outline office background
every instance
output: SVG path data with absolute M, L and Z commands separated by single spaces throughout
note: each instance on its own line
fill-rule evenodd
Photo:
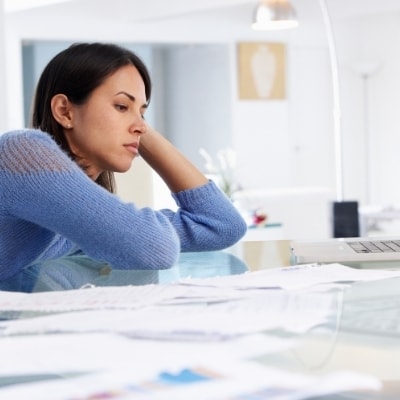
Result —
M 317 0 L 292 0 L 301 25 L 295 30 L 276 32 L 259 32 L 250 30 L 252 15 L 257 2 L 248 0 L 191 0 L 179 1 L 91 0 L 59 1 L 49 5 L 18 10 L 20 2 L 3 0 L 0 57 L 1 64 L 0 125 L 2 130 L 18 128 L 25 125 L 28 103 L 24 91 L 34 82 L 50 55 L 74 41 L 111 41 L 127 45 L 140 53 L 150 67 L 155 83 L 155 94 L 149 116 L 150 121 L 200 166 L 203 161 L 198 153 L 199 147 L 205 147 L 213 156 L 220 148 L 233 147 L 238 155 L 237 179 L 245 189 L 322 187 L 335 190 L 335 165 L 331 74 L 326 34 Z M 336 42 L 339 64 L 343 143 L 344 199 L 359 201 L 361 205 L 374 204 L 388 206 L 400 204 L 400 186 L 396 184 L 396 174 L 400 161 L 398 157 L 400 116 L 400 45 L 400 0 L 328 0 Z M 243 42 L 280 43 L 285 45 L 286 57 L 285 85 L 287 94 L 284 99 L 240 99 L 238 89 L 238 44 Z

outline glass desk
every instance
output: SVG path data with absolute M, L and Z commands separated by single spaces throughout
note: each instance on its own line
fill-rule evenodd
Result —
M 333 287 L 326 291 L 318 292 L 319 296 L 323 296 L 334 300 L 326 319 L 305 332 L 298 334 L 283 329 L 266 332 L 281 338 L 293 338 L 296 345 L 287 350 L 264 354 L 262 348 L 255 359 L 261 364 L 303 374 L 318 375 L 340 370 L 352 370 L 372 375 L 382 380 L 383 388 L 381 392 L 352 392 L 320 397 L 325 400 L 378 399 L 400 399 L 400 278 L 395 278 Z M 78 259 L 68 261 L 76 264 L 62 280 L 44 271 L 46 277 L 34 290 L 40 291 L 65 285 L 64 289 L 71 289 L 88 284 L 99 286 L 118 285 L 142 285 L 148 283 L 161 283 L 175 282 L 184 277 L 199 277 L 204 278 L 222 275 L 238 275 L 247 271 L 273 267 L 287 266 L 290 259 L 290 241 L 273 241 L 264 243 L 263 256 L 253 265 L 248 264 L 247 259 L 254 263 L 254 247 L 244 248 L 242 259 L 228 252 L 191 253 L 183 254 L 177 266 L 168 271 L 134 271 L 128 272 L 114 271 L 105 265 L 94 265 L 89 259 L 83 268 L 78 266 Z M 0 377 L 0 385 L 4 386 L 42 379 L 61 378 L 55 375 L 43 377 Z M 3 318 L 18 318 L 22 315 L 6 313 Z M 305 294 L 311 294 L 315 291 L 311 287 Z M 292 296 L 288 293 L 288 302 L 293 300 Z M 391 263 L 390 268 L 400 267 Z M 267 310 L 264 318 L 268 318 Z
M 341 297 L 340 305 L 333 314 L 330 323 L 315 327 L 301 337 L 295 350 L 266 356 L 262 359 L 265 363 L 293 371 L 314 373 L 331 372 L 340 369 L 349 369 L 367 373 L 375 376 L 382 380 L 384 387 L 383 391 L 376 393 L 345 394 L 322 397 L 327 399 L 400 399 L 400 278 L 395 279 L 355 283 L 336 293 Z M 243 257 L 251 269 L 255 270 L 272 267 L 269 255 L 277 267 L 293 264 L 290 241 L 284 240 L 260 243 L 252 243 L 243 250 Z M 359 269 L 400 269 L 400 262 L 369 262 L 367 263 L 342 263 L 347 266 Z M 276 332 L 284 336 L 287 332 Z

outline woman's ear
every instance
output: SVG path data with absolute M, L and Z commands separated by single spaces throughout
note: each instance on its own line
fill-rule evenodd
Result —
M 61 125 L 66 129 L 73 129 L 72 122 L 72 109 L 71 104 L 67 96 L 63 94 L 56 94 L 51 100 L 51 108 L 53 116 L 57 122 Z

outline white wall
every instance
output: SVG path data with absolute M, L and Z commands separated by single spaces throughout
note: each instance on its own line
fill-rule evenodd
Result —
M 234 132 L 235 146 L 239 151 L 241 163 L 240 172 L 241 179 L 251 188 L 301 186 L 335 186 L 335 178 L 333 172 L 332 119 L 330 114 L 331 104 L 331 89 L 329 85 L 330 74 L 326 48 L 288 45 L 287 99 L 276 101 L 253 101 L 236 99 L 234 103 Z M 313 68 L 316 64 L 321 68 Z
M 345 139 L 345 191 L 351 196 L 366 200 L 367 194 L 363 183 L 370 178 L 372 194 L 369 202 L 375 204 L 400 204 L 400 187 L 397 183 L 396 174 L 400 167 L 399 149 L 400 145 L 400 79 L 399 75 L 400 65 L 400 48 L 397 41 L 400 36 L 400 13 L 385 13 L 341 23 L 337 28 L 337 44 L 342 76 L 343 119 Z M 368 168 L 366 156 L 367 146 L 366 137 L 368 129 L 371 139 L 371 164 L 370 176 L 367 176 Z M 368 74 L 366 98 L 364 98 L 362 74 Z M 363 112 L 367 101 L 367 115 Z
M 164 134 L 200 167 L 203 167 L 204 161 L 199 154 L 199 148 L 204 146 L 210 154 L 215 155 L 219 149 L 233 146 L 233 126 L 231 101 L 232 95 L 231 81 L 232 67 L 230 63 L 230 46 L 226 44 L 212 44 L 188 44 L 168 46 L 162 52 L 164 56 L 161 61 L 164 67 L 164 91 L 163 100 L 165 117 Z

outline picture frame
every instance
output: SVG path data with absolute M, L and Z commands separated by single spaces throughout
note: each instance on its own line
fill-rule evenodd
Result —
M 238 44 L 238 82 L 239 98 L 242 100 L 282 100 L 286 98 L 286 45 L 282 43 L 268 42 L 242 42 Z

